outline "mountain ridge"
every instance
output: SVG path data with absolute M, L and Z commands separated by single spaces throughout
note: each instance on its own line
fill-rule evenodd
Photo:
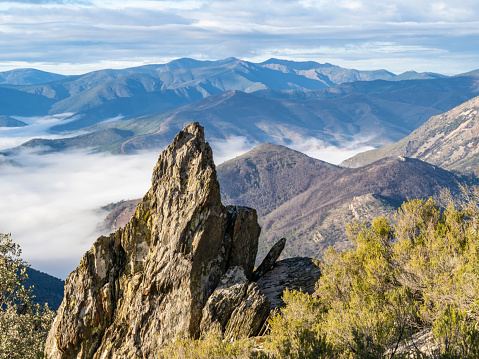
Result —
M 438 195 L 442 188 L 448 188 L 457 199 L 461 190 L 459 184 L 479 184 L 477 178 L 457 175 L 420 160 L 402 157 L 389 157 L 364 167 L 355 169 L 341 167 L 317 160 L 283 146 L 272 144 L 262 144 L 243 155 L 218 165 L 217 174 L 221 190 L 222 201 L 256 208 L 262 230 L 258 252 L 258 261 L 277 239 L 283 237 L 288 238 L 283 256 L 312 256 L 320 257 L 326 248 L 332 245 L 341 250 L 352 246 L 346 231 L 347 224 L 355 221 L 369 221 L 378 216 L 383 215 L 390 217 L 404 201 L 414 198 L 425 198 Z M 135 201 L 127 201 L 117 209 L 117 214 L 108 218 L 104 225 L 112 229 L 123 224 L 116 219 L 128 219 Z
M 468 101 L 443 114 L 433 117 L 406 137 L 395 143 L 385 147 L 361 153 L 343 162 L 342 166 L 353 167 L 359 167 L 375 161 L 383 157 L 400 155 L 418 158 L 422 160 L 447 169 L 470 174 L 474 172 L 479 166 L 479 151 L 477 147 L 479 140 L 479 96 Z
M 37 116 L 64 113 L 75 113 L 84 117 L 86 123 L 78 122 L 74 125 L 56 127 L 55 131 L 66 131 L 80 129 L 120 115 L 126 118 L 132 118 L 160 111 L 166 111 L 209 96 L 232 90 L 243 91 L 249 93 L 264 89 L 314 91 L 353 81 L 367 81 L 380 79 L 393 81 L 397 76 L 385 70 L 363 71 L 343 68 L 335 65 L 312 62 L 297 62 L 285 60 L 271 59 L 260 64 L 232 58 L 215 61 L 202 61 L 185 58 L 174 60 L 166 64 L 154 64 L 121 69 L 103 69 L 80 75 L 64 76 L 53 82 L 28 84 L 26 80 L 23 85 L 14 86 L 17 91 L 33 94 L 42 97 L 45 102 L 50 104 L 48 108 L 38 107 Z M 22 115 L 18 113 L 4 113 L 0 105 L 0 114 L 9 115 Z M 408 77 L 424 78 L 422 74 L 412 75 Z M 30 99 L 24 98 L 22 102 L 27 103 Z M 149 109 L 142 110 L 145 105 Z
M 196 96 L 199 100 L 168 111 L 151 114 L 137 118 L 105 123 L 88 128 L 92 132 L 113 128 L 134 132 L 131 137 L 119 142 L 112 142 L 94 150 L 118 153 L 130 153 L 143 149 L 164 147 L 183 126 L 190 121 L 201 121 L 206 125 L 208 139 L 223 141 L 232 136 L 241 136 L 251 143 L 273 142 L 278 144 L 291 145 L 303 138 L 313 138 L 324 146 L 348 147 L 352 143 L 360 143 L 364 146 L 377 147 L 388 145 L 406 136 L 431 117 L 470 99 L 479 93 L 475 78 L 465 78 L 468 80 L 449 79 L 391 82 L 377 81 L 347 84 L 324 90 L 309 92 L 280 92 L 276 91 L 247 93 L 236 90 L 229 91 L 203 98 L 199 93 L 188 95 L 191 100 Z M 57 125 L 53 128 L 64 130 L 80 128 L 89 120 L 82 117 L 77 120 Z M 150 109 L 143 102 L 139 102 L 133 97 L 121 101 L 132 100 L 132 105 Z M 56 142 L 70 143 L 79 142 L 73 139 L 64 139 Z M 86 141 L 81 147 L 86 148 L 92 144 Z M 44 141 L 43 145 L 56 144 L 51 141 Z M 152 96 L 151 92 L 145 96 Z M 115 105 L 120 104 L 112 100 Z

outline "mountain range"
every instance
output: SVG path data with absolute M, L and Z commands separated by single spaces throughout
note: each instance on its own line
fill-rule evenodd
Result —
M 375 81 L 348 83 L 325 89 L 312 91 L 294 90 L 265 90 L 248 93 L 236 90 L 219 93 L 169 111 L 163 111 L 128 120 L 110 121 L 85 128 L 90 133 L 64 139 L 52 140 L 36 139 L 24 145 L 29 147 L 40 146 L 60 150 L 68 148 L 92 148 L 96 151 L 108 151 L 114 153 L 132 153 L 138 150 L 164 148 L 184 125 L 192 121 L 199 121 L 205 125 L 208 141 L 224 141 L 234 136 L 240 136 L 253 145 L 268 142 L 290 146 L 300 144 L 311 138 L 319 146 L 332 146 L 345 148 L 368 146 L 372 148 L 392 144 L 408 135 L 432 116 L 440 114 L 455 107 L 479 94 L 478 77 L 453 77 L 429 80 Z M 72 120 L 56 125 L 55 129 L 76 129 L 96 122 L 76 114 Z M 143 104 L 137 101 L 137 97 L 126 98 L 138 108 Z M 148 112 L 152 108 L 144 107 L 143 111 Z M 110 102 L 112 107 L 117 102 Z
M 463 173 L 472 173 L 479 168 L 479 96 L 443 114 L 431 118 L 408 136 L 389 146 L 361 153 L 343 162 L 342 166 L 357 167 L 366 165 L 384 157 L 401 155 L 420 159 L 443 168 Z
M 308 92 L 300 97 L 312 96 L 325 99 L 342 97 L 348 91 L 347 87 L 310 95 L 310 91 L 321 90 L 352 82 L 368 82 L 380 80 L 400 83 L 404 80 L 444 80 L 451 79 L 438 74 L 409 72 L 399 75 L 395 75 L 385 70 L 369 71 L 361 71 L 343 68 L 329 64 L 321 64 L 314 62 L 297 62 L 275 59 L 271 59 L 262 63 L 254 63 L 232 58 L 216 61 L 200 61 L 186 58 L 159 65 L 150 65 L 118 70 L 100 70 L 82 75 L 64 76 L 36 71 L 32 76 L 33 69 L 21 69 L 0 73 L 0 79 L 5 79 L 0 86 L 0 98 L 11 99 L 0 104 L 0 115 L 39 116 L 50 114 L 69 113 L 73 115 L 62 124 L 52 127 L 52 131 L 69 131 L 81 129 L 109 119 L 120 117 L 127 119 L 172 110 L 199 100 L 228 91 L 241 91 L 247 93 L 272 90 L 279 91 Z M 472 97 L 467 94 L 469 89 L 455 89 L 464 101 Z M 373 87 L 368 90 L 354 90 L 354 92 L 364 93 L 377 92 Z M 455 102 L 452 107 L 446 105 L 448 110 L 460 103 Z
M 0 85 L 35 85 L 48 83 L 56 81 L 64 78 L 68 76 L 47 72 L 35 69 L 29 68 L 24 68 L 22 69 L 17 69 L 1 72 L 0 73 Z

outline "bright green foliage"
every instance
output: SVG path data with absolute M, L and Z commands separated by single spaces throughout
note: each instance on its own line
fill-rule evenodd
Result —
M 43 348 L 54 314 L 47 306 L 43 307 L 31 301 L 31 290 L 24 287 L 23 283 L 27 277 L 26 272 L 27 265 L 21 258 L 21 248 L 11 240 L 10 235 L 0 234 L 0 358 L 18 359 L 39 358 L 43 357 Z
M 283 298 L 287 306 L 281 310 L 281 314 L 276 315 L 270 320 L 271 331 L 270 335 L 266 338 L 265 347 L 265 352 L 269 354 L 270 358 L 279 358 L 310 359 L 328 358 L 329 349 L 324 339 L 319 326 L 322 312 L 321 307 L 321 303 L 315 298 L 307 294 L 301 292 L 285 290 Z
M 441 353 L 443 358 L 479 358 L 479 329 L 476 322 L 469 320 L 467 313 L 461 311 L 449 305 L 433 324 L 433 333 L 436 338 L 440 339 L 437 344 L 439 353 Z
M 240 359 L 252 358 L 252 343 L 247 340 L 241 340 L 233 342 L 223 341 L 220 331 L 211 331 L 198 341 L 185 336 L 177 338 L 171 341 L 156 354 L 159 359 L 211 359 L 217 358 Z
M 409 334 L 411 322 L 415 321 L 416 311 L 413 295 L 409 289 L 398 284 L 397 277 L 398 269 L 393 260 L 393 246 L 394 232 L 386 218 L 375 219 L 369 229 L 366 225 L 353 224 L 349 229 L 355 238 L 355 250 L 339 253 L 332 249 L 327 252 L 321 264 L 324 276 L 317 282 L 317 292 L 327 309 L 322 326 L 327 339 L 334 347 L 338 357 L 349 357 L 374 358 L 379 357 L 389 348 L 393 347 Z
M 473 195 L 469 197 L 458 209 L 451 205 L 442 211 L 433 200 L 412 200 L 402 205 L 395 218 L 396 225 L 392 225 L 389 219 L 381 217 L 374 220 L 371 225 L 355 223 L 348 228 L 355 248 L 341 253 L 330 247 L 321 261 L 322 276 L 317 284 L 315 296 L 294 292 L 285 292 L 284 297 L 287 307 L 281 310 L 282 314 L 271 319 L 271 334 L 266 347 L 268 352 L 279 358 L 396 358 L 411 355 L 421 358 L 479 358 L 479 210 Z M 407 339 L 411 345 L 411 335 L 424 329 L 432 330 L 432 350 L 425 353 L 406 353 L 401 349 Z
M 355 241 L 355 250 L 339 253 L 332 249 L 327 252 L 321 263 L 323 276 L 317 283 L 317 292 L 327 309 L 321 326 L 328 342 L 332 344 L 339 357 L 377 358 L 384 355 L 393 357 L 400 342 L 422 328 L 433 328 L 436 351 L 430 355 L 449 357 L 464 357 L 479 349 L 479 342 L 474 342 L 478 337 L 476 328 L 479 317 L 479 238 L 476 230 L 479 217 L 477 206 L 470 200 L 464 209 L 456 209 L 451 205 L 442 213 L 433 200 L 413 200 L 403 204 L 396 217 L 397 224 L 393 227 L 386 218 L 376 218 L 370 226 L 354 224 L 349 229 Z

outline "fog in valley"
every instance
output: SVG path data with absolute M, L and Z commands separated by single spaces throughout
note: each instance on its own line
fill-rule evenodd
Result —
M 86 150 L 74 150 L 45 154 L 41 154 L 41 149 L 25 149 L 8 157 L 0 156 L 0 196 L 0 233 L 11 233 L 14 240 L 21 245 L 23 258 L 34 268 L 64 279 L 78 264 L 82 256 L 100 234 L 99 225 L 108 213 L 100 208 L 114 202 L 142 197 L 150 187 L 151 173 L 161 151 L 149 151 L 126 156 L 121 156 L 102 153 L 92 153 Z M 53 135 L 48 133 L 48 128 L 67 116 L 53 117 L 19 118 L 30 126 L 18 128 L 1 128 L 0 133 L 0 150 L 16 146 L 34 137 L 51 138 L 65 137 L 65 135 Z M 350 147 L 339 149 L 314 138 L 298 138 L 291 143 L 290 147 L 313 157 L 336 164 L 358 152 L 367 149 L 353 142 Z M 252 143 L 245 138 L 236 136 L 222 141 L 211 141 L 216 165 L 243 154 L 260 144 Z

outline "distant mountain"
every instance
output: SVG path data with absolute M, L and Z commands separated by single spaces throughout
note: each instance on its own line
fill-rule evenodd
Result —
M 478 86 L 479 76 L 473 76 L 469 77 L 454 77 L 420 80 L 384 81 L 380 80 L 367 82 L 363 81 L 342 84 L 337 86 L 315 91 L 280 90 L 266 90 L 256 91 L 254 95 L 267 98 L 273 98 L 306 100 L 317 99 L 326 100 L 340 98 L 352 94 L 365 94 L 386 100 L 396 102 L 400 102 L 427 107 L 431 107 L 441 112 L 445 112 L 474 97 L 479 94 L 479 88 Z
M 205 124 L 208 141 L 228 139 L 232 136 L 242 136 L 252 143 L 268 142 L 286 145 L 302 142 L 306 138 L 314 138 L 318 145 L 344 147 L 356 144 L 378 147 L 390 144 L 408 135 L 433 115 L 437 115 L 477 95 L 479 90 L 473 77 L 392 82 L 385 81 L 356 82 L 316 91 L 303 91 L 295 90 L 281 91 L 271 90 L 249 93 L 230 91 L 208 97 L 171 111 L 158 113 L 135 119 L 110 122 L 88 128 L 98 134 L 60 140 L 36 140 L 26 145 L 31 146 L 37 145 L 50 146 L 55 149 L 74 147 L 94 147 L 98 151 L 109 151 L 115 153 L 131 153 L 141 149 L 161 148 L 167 145 L 178 131 L 191 121 L 198 121 Z M 86 120 L 82 118 L 55 127 L 63 129 L 84 125 Z M 123 131 L 121 135 L 107 130 L 116 129 Z M 92 140 L 97 137 L 102 137 L 102 144 Z M 135 104 L 135 97 L 127 100 Z
M 46 115 L 55 101 L 55 100 L 36 94 L 21 91 L 17 88 L 4 87 L 0 86 L 0 115 L 13 116 L 37 116 Z
M 44 153 L 60 151 L 67 149 L 92 148 L 106 148 L 113 143 L 125 141 L 133 136 L 133 132 L 126 130 L 122 130 L 113 128 L 86 134 L 85 134 L 70 138 L 52 140 L 48 139 L 33 139 L 23 144 L 22 147 L 27 148 L 44 147 Z M 16 148 L 11 150 L 8 150 L 4 153 L 16 153 Z
M 25 122 L 17 120 L 11 117 L 3 115 L 0 115 L 0 127 L 20 127 L 27 126 L 27 124 Z
M 349 167 L 357 167 L 366 165 L 384 157 L 400 155 L 417 158 L 443 168 L 464 173 L 471 173 L 479 168 L 479 96 L 441 115 L 433 117 L 407 137 L 389 146 L 361 153 L 343 162 L 342 165 Z
M 421 79 L 441 76 L 436 74 L 424 74 L 410 73 L 397 76 L 385 70 L 363 71 L 342 68 L 338 66 L 313 62 L 298 62 L 275 59 L 271 59 L 262 63 L 254 63 L 232 58 L 216 61 L 200 61 L 186 58 L 176 60 L 166 64 L 143 66 L 116 70 L 110 69 L 91 72 L 83 75 L 56 78 L 53 73 L 48 79 L 46 73 L 38 72 L 44 75 L 36 81 L 19 81 L 16 90 L 37 95 L 45 100 L 49 100 L 49 107 L 46 112 L 41 105 L 35 115 L 70 113 L 77 114 L 66 123 L 54 127 L 52 131 L 71 131 L 81 129 L 118 116 L 128 119 L 155 113 L 168 111 L 213 95 L 221 94 L 226 91 L 240 91 L 249 93 L 261 90 L 295 91 L 314 91 L 352 82 L 382 80 L 394 81 L 405 77 Z M 17 114 L 10 111 L 6 113 L 0 103 L 0 114 Z M 26 78 L 27 70 L 15 70 Z M 17 103 L 15 108 L 20 109 L 23 104 Z M 26 97 L 23 102 L 28 103 Z
M 49 307 L 54 310 L 57 310 L 63 300 L 64 288 L 64 281 L 52 276 L 32 268 L 27 268 L 28 279 L 26 280 L 25 287 L 29 288 L 29 287 L 33 286 L 33 294 L 34 296 L 33 301 L 41 305 L 48 303 Z
M 331 244 L 342 250 L 351 245 L 346 232 L 347 224 L 355 220 L 369 220 L 380 215 L 390 216 L 408 198 L 425 198 L 438 194 L 442 188 L 448 188 L 453 195 L 459 195 L 459 183 L 478 184 L 477 179 L 457 175 L 416 159 L 400 157 L 383 159 L 368 166 L 356 169 L 344 168 L 311 158 L 301 153 L 282 146 L 267 144 L 262 144 L 249 152 L 217 166 L 217 173 L 221 188 L 222 202 L 226 204 L 236 203 L 257 209 L 262 230 L 258 255 L 259 260 L 277 239 L 285 236 L 288 240 L 283 256 L 308 256 L 319 257 Z M 133 212 L 137 201 L 129 201 L 119 205 L 107 220 L 106 226 L 112 229 L 125 224 Z
M 394 81 L 413 80 L 438 79 L 436 78 L 446 78 L 447 76 L 440 74 L 429 72 L 417 73 L 419 72 L 413 71 L 408 71 L 398 75 L 393 78 Z
M 456 75 L 454 76 L 457 77 L 467 77 L 474 76 L 479 74 L 479 69 L 475 69 L 477 70 L 474 70 L 464 73 Z
M 396 75 L 386 70 L 360 71 L 353 69 L 348 69 L 333 65 L 328 63 L 322 64 L 313 61 L 303 62 L 297 62 L 272 58 L 260 64 L 262 67 L 286 73 L 293 73 L 322 82 L 328 86 L 333 86 L 339 84 L 350 82 L 361 81 L 386 80 L 394 80 Z
M 56 81 L 68 77 L 63 75 L 47 72 L 30 68 L 26 68 L 22 69 L 16 69 L 8 71 L 0 72 L 0 85 L 35 85 L 48 83 Z

